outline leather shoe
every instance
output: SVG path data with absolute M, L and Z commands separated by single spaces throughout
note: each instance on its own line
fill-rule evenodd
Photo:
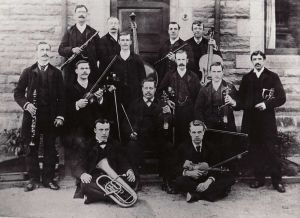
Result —
M 38 184 L 32 181 L 30 181 L 25 185 L 24 190 L 26 192 L 33 191 L 34 189 L 38 188 Z
M 187 191 L 186 197 L 186 201 L 189 203 L 191 203 L 199 200 L 197 194 L 196 193 L 188 192 Z
M 44 183 L 44 186 L 53 190 L 59 190 L 60 188 L 56 182 L 54 181 L 49 181 L 51 182 Z
M 264 182 L 263 182 L 256 180 L 250 184 L 250 188 L 258 188 L 264 186 Z
M 284 185 L 282 183 L 278 183 L 278 184 L 273 185 L 274 189 L 281 193 L 287 192 L 286 191 Z

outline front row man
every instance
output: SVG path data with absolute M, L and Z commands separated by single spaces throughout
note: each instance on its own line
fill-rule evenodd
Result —
M 195 120 L 190 123 L 189 131 L 190 139 L 181 145 L 178 149 L 178 154 L 179 166 L 177 170 L 181 176 L 177 177 L 175 183 L 175 187 L 178 191 L 186 193 L 186 198 L 187 202 L 191 202 L 200 200 L 215 201 L 228 195 L 231 190 L 231 186 L 236 182 L 230 172 L 222 172 L 211 170 L 208 168 L 220 161 L 218 151 L 212 149 L 209 144 L 203 142 L 203 137 L 206 130 L 206 125 L 201 121 Z
M 77 166 L 75 170 L 75 177 L 81 180 L 81 189 L 76 190 L 76 196 L 83 197 L 83 195 L 86 196 L 85 202 L 83 203 L 87 204 L 98 201 L 107 200 L 108 198 L 96 183 L 96 179 L 101 175 L 104 174 L 105 169 L 101 169 L 98 164 L 105 158 L 107 159 L 108 163 L 113 170 L 120 175 L 121 174 L 126 174 L 126 179 L 130 186 L 134 186 L 135 176 L 133 171 L 127 161 L 125 153 L 119 145 L 114 141 L 110 140 L 109 136 L 110 128 L 110 123 L 105 119 L 99 119 L 95 121 L 95 126 L 94 131 L 96 136 L 90 140 L 87 145 L 85 145 L 81 148 L 80 157 Z

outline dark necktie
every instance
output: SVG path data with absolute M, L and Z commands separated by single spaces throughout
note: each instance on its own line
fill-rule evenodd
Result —
M 200 151 L 200 146 L 196 146 L 196 149 L 199 154 Z
M 149 99 L 147 99 L 146 103 L 148 107 L 150 107 L 152 103 L 153 102 Z
M 45 66 L 39 66 L 41 67 L 41 71 L 44 72 L 45 72 L 45 70 L 47 66 L 48 65 L 43 65 Z

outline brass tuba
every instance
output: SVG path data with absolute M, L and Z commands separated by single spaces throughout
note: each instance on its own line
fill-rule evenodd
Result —
M 137 199 L 137 195 L 133 189 L 120 177 L 124 175 L 118 175 L 110 166 L 106 157 L 97 164 L 97 168 L 98 168 L 104 171 L 107 175 L 102 175 L 97 178 L 96 181 L 97 186 L 104 192 L 106 196 L 108 196 L 121 207 L 130 207 L 136 203 Z

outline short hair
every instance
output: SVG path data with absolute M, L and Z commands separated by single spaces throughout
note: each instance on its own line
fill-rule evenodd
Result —
M 222 70 L 224 70 L 224 67 L 222 63 L 220 62 L 213 62 L 210 66 L 210 71 L 212 67 L 215 66 L 221 66 Z
M 99 123 L 104 124 L 108 123 L 106 124 L 110 124 L 109 120 L 105 118 L 99 118 L 94 122 L 94 126 L 96 129 L 96 125 Z
M 175 55 L 175 57 L 178 53 L 179 54 L 185 53 L 187 57 L 187 51 L 183 49 L 181 49 L 177 51 Z
M 130 32 L 126 31 L 122 31 L 119 35 L 119 40 L 121 36 L 129 35 L 131 40 L 131 36 Z
M 250 59 L 252 62 L 252 57 L 254 56 L 261 55 L 265 61 L 266 57 L 266 56 L 262 51 L 258 50 L 256 51 L 255 51 L 251 54 Z
M 75 65 L 76 69 L 78 69 L 78 66 L 81 64 L 86 63 L 90 66 L 88 61 L 84 60 L 79 60 Z
M 75 13 L 77 9 L 81 8 L 85 8 L 86 12 L 88 12 L 88 10 L 86 6 L 82 4 L 78 5 L 75 6 L 75 11 L 74 9 Z
M 190 122 L 189 125 L 189 129 L 193 126 L 202 126 L 204 131 L 208 130 L 207 129 L 207 128 L 204 122 L 199 120 L 194 120 Z
M 179 31 L 180 29 L 180 27 L 178 23 L 173 21 L 169 23 L 169 25 L 172 24 L 177 24 L 178 28 Z
M 112 19 L 117 19 L 118 21 L 120 20 L 116 17 L 112 16 L 108 18 L 107 17 L 107 22 Z
M 141 85 L 143 86 L 145 82 L 153 82 L 154 84 L 155 89 L 157 85 L 157 84 L 156 80 L 151 76 L 148 77 L 144 79 L 143 78 Z
M 38 48 L 40 45 L 44 45 L 44 44 L 49 46 L 51 51 L 51 46 L 48 42 L 44 41 L 41 41 L 37 43 L 39 44 L 36 45 L 36 50 L 38 50 Z
M 194 25 L 199 26 L 203 26 L 204 29 L 204 25 L 203 22 L 199 21 L 200 20 L 196 20 L 194 21 L 193 21 L 192 25 L 191 29 L 192 28 L 193 31 L 193 27 Z

